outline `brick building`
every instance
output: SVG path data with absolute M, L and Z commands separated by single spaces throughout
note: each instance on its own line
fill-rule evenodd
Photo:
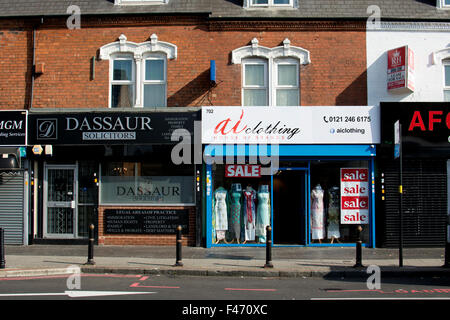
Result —
M 253 1 L 201 0 L 192 1 L 170 0 L 135 0 L 43 1 L 3 1 L 0 5 L 0 109 L 28 110 L 28 155 L 24 160 L 24 168 L 30 175 L 29 203 L 26 230 L 32 243 L 77 242 L 86 239 L 88 224 L 96 224 L 98 244 L 170 244 L 174 243 L 173 224 L 183 224 L 185 232 L 183 239 L 185 245 L 230 245 L 235 239 L 216 240 L 212 196 L 220 181 L 228 189 L 234 184 L 254 184 L 255 190 L 260 180 L 225 180 L 221 168 L 202 163 L 175 165 L 170 156 L 176 141 L 171 141 L 170 135 L 175 129 L 186 128 L 192 135 L 203 106 L 262 106 L 269 108 L 280 106 L 321 106 L 340 107 L 344 115 L 351 115 L 346 107 L 367 106 L 367 76 L 366 27 L 371 1 L 358 1 L 349 5 L 336 1 L 272 0 Z M 270 185 L 275 243 L 309 245 L 334 242 L 326 234 L 317 238 L 312 236 L 311 191 L 320 182 L 329 189 L 339 183 L 339 167 L 362 167 L 374 176 L 375 147 L 370 139 L 359 142 L 351 137 L 335 146 L 308 141 L 292 145 L 281 158 L 283 170 L 263 181 L 262 185 Z M 303 193 L 292 218 L 298 225 L 298 229 L 289 229 L 290 220 L 278 219 L 280 212 L 288 210 L 279 203 L 289 201 L 278 197 L 283 184 L 289 185 L 290 191 Z M 389 1 L 378 1 L 384 15 L 393 19 L 410 18 L 425 5 L 409 0 L 408 11 L 400 13 Z M 370 222 L 363 233 L 365 244 L 375 246 L 375 202 L 372 195 L 369 206 Z M 355 240 L 355 225 L 344 226 L 336 239 L 349 243 Z M 32 154 L 32 145 L 42 145 L 42 154 Z M 302 235 L 284 238 L 283 233 L 297 233 Z M 262 242 L 257 239 L 248 243 L 259 246 Z M 268 117 L 278 117 L 275 108 Z M 280 111 L 287 120 L 290 111 Z M 322 175 L 334 176 L 329 182 Z M 290 170 L 301 175 L 290 175 Z

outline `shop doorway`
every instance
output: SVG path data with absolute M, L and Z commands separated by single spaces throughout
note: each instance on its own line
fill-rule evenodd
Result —
M 307 210 L 306 194 L 307 174 L 306 170 L 297 170 L 281 170 L 273 176 L 273 228 L 273 240 L 274 244 L 294 245 L 306 245 L 306 227 L 305 223 Z
M 77 198 L 76 189 L 76 165 L 47 165 L 45 168 L 44 191 L 44 236 L 48 238 L 74 238 L 76 234 Z

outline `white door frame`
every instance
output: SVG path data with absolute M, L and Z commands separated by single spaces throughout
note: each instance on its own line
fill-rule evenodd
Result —
M 43 212 L 43 234 L 44 238 L 55 239 L 72 239 L 77 238 L 78 232 L 78 165 L 76 164 L 67 165 L 51 164 L 44 163 L 44 173 Z M 72 205 L 73 213 L 73 234 L 56 234 L 47 232 L 48 205 L 48 169 L 64 169 L 73 170 L 74 174 L 73 197 Z

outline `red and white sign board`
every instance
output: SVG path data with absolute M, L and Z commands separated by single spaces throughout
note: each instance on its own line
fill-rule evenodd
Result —
M 388 51 L 387 76 L 387 90 L 404 89 L 414 91 L 414 53 L 408 46 L 404 46 Z
M 369 174 L 367 168 L 341 168 L 340 172 L 341 196 L 341 224 L 369 224 Z
M 226 165 L 225 168 L 225 177 L 238 178 L 260 178 L 261 176 L 261 166 L 259 165 Z

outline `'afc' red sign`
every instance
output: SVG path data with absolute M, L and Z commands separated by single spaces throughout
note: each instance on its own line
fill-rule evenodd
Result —
M 445 125 L 450 131 L 450 112 L 445 115 L 443 110 L 431 110 L 427 112 L 426 111 L 422 112 L 416 109 L 413 114 L 407 131 L 412 131 L 417 128 L 421 131 L 433 131 L 435 128 L 435 126 L 440 126 Z

